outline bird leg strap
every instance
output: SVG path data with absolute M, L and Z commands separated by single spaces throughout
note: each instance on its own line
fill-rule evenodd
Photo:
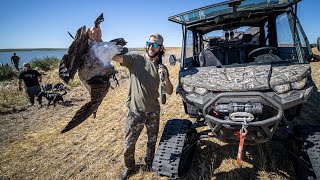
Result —
M 108 77 L 112 76 L 114 82 L 115 81 L 116 82 L 116 86 L 120 85 L 119 84 L 119 82 L 116 76 L 116 75 L 118 72 L 119 71 L 115 70 L 114 66 L 110 66 L 112 67 L 108 69 L 104 72 L 106 72 L 106 76 L 110 76 Z M 113 88 L 112 86 L 111 88 Z

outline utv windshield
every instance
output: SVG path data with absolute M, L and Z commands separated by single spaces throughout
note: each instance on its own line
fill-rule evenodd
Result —
M 311 54 L 310 46 L 298 20 L 292 11 L 283 11 L 279 13 L 267 12 L 252 19 L 248 18 L 230 22 L 228 21 L 219 24 L 213 23 L 208 23 L 196 25 L 191 25 L 186 28 L 184 51 L 185 67 L 202 67 L 215 66 L 220 67 L 228 65 L 234 65 L 251 63 L 254 64 L 291 62 L 289 63 L 302 63 L 310 60 Z M 254 7 L 258 7 L 256 3 Z
M 226 15 L 235 12 L 248 11 L 255 11 L 264 9 L 268 9 L 283 8 L 292 4 L 298 0 L 241 0 L 231 0 L 233 1 L 229 1 L 217 4 L 212 5 L 190 11 L 170 17 L 169 20 L 182 24 L 187 25 L 191 24 L 195 22 L 198 22 L 202 20 L 206 20 L 214 18 L 222 15 Z M 233 8 L 232 6 L 234 6 L 234 10 Z

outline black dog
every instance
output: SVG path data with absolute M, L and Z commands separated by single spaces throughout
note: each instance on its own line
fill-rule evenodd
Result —
M 59 83 L 54 86 L 55 90 L 61 91 L 65 91 L 63 92 L 65 93 L 61 94 L 57 92 L 50 92 L 51 88 L 52 90 L 52 86 L 51 84 L 47 84 L 47 85 L 43 87 L 43 91 L 42 91 L 37 95 L 40 97 L 45 97 L 48 101 L 47 108 L 49 108 L 49 104 L 50 105 L 52 101 L 55 108 L 57 102 L 60 101 L 64 102 L 63 98 L 62 96 L 68 93 L 67 92 L 64 88 L 63 90 L 63 84 L 61 83 Z
M 43 96 L 44 97 L 48 100 L 47 108 L 49 108 L 49 106 L 51 103 L 52 101 L 55 108 L 57 102 L 60 101 L 64 102 L 63 98 L 62 96 L 68 93 L 67 92 L 65 89 L 63 94 L 62 94 L 55 92 L 41 91 L 38 96 L 41 97 Z
M 58 83 L 53 86 L 52 84 L 47 84 L 44 86 L 42 86 L 42 89 L 45 91 L 53 91 L 51 90 L 55 91 L 53 92 L 60 91 L 64 90 L 64 84 L 62 83 Z
M 60 91 L 64 90 L 64 84 L 60 83 L 56 83 L 58 84 L 55 84 L 53 88 L 54 88 L 54 91 Z

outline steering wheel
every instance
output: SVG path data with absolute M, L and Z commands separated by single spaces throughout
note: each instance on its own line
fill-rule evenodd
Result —
M 257 57 L 258 55 L 271 53 L 276 54 L 278 53 L 278 49 L 276 47 L 266 46 L 268 47 L 263 47 L 252 50 L 248 55 L 248 57 L 249 59 Z

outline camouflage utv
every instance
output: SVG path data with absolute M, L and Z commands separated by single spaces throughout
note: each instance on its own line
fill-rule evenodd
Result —
M 309 63 L 313 57 L 312 51 L 306 35 L 296 15 L 298 0 L 233 0 L 193 10 L 170 17 L 169 20 L 182 25 L 183 42 L 180 62 L 179 81 L 177 92 L 182 98 L 185 112 L 196 120 L 192 121 L 183 119 L 170 119 L 165 126 L 153 163 L 153 170 L 158 174 L 174 179 L 182 176 L 190 167 L 192 156 L 198 140 L 212 136 L 227 142 L 239 144 L 240 151 L 244 143 L 253 145 L 267 142 L 271 140 L 280 124 L 285 124 L 298 116 L 303 105 L 317 88 L 311 78 L 311 69 Z M 200 125 L 209 126 L 209 131 L 198 132 L 194 129 Z M 171 56 L 170 61 L 174 63 L 175 57 Z M 241 159 L 241 153 L 237 160 Z

